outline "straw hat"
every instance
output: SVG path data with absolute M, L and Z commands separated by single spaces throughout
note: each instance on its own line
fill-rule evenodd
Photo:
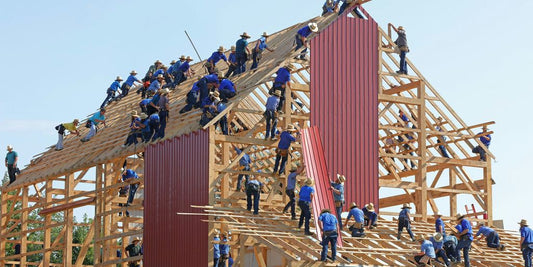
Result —
M 160 79 L 164 79 L 164 76 L 161 74 L 160 74 L 155 78 Z
M 485 125 L 481 128 L 484 130 L 488 130 L 488 126 L 486 125 Z
M 157 60 L 153 63 L 156 64 L 161 64 L 163 63 L 159 60 Z
M 327 213 L 331 213 L 331 210 L 326 208 L 327 209 L 322 209 L 321 213 L 319 214 Z
M 131 117 L 132 116 L 137 115 L 137 111 L 134 110 L 130 112 Z
M 233 52 L 237 51 L 236 50 L 236 46 L 231 46 L 230 50 Z
M 281 91 L 279 90 L 275 90 L 273 94 L 274 95 L 280 97 L 281 97 Z
M 441 242 L 443 239 L 443 237 L 441 233 L 435 233 L 434 232 L 433 237 L 436 242 Z
M 221 94 L 217 91 L 213 91 L 215 92 L 210 92 L 210 95 L 217 97 L 221 96 L 219 95 Z
M 312 32 L 316 32 L 318 31 L 318 27 L 317 23 L 312 22 L 308 24 L 308 26 Z
M 399 30 L 404 30 L 404 27 L 403 26 L 399 26 L 398 29 Z
M 184 59 L 188 61 L 193 61 L 193 59 L 189 56 L 188 56 Z
M 169 68 L 165 65 L 162 65 L 161 68 L 166 70 L 167 69 Z
M 13 148 L 13 146 L 11 145 L 7 145 L 7 150 L 12 150 Z
M 117 76 L 116 79 L 116 81 L 123 81 L 123 79 L 119 76 Z
M 289 124 L 287 128 L 287 132 L 288 131 L 292 132 L 297 131 L 293 124 Z
M 164 95 L 166 95 L 171 92 L 170 91 L 167 87 L 166 89 L 162 89 L 161 93 L 159 94 Z
M 144 119 L 148 118 L 148 115 L 145 113 L 141 113 L 139 117 L 141 118 L 139 119 Z
M 263 32 L 262 36 L 264 37 L 268 37 L 269 35 L 268 36 L 267 32 Z
M 313 179 L 311 178 L 307 178 L 305 182 L 305 185 L 312 186 L 314 183 Z
M 284 67 L 290 71 L 294 71 L 295 69 L 293 65 L 292 64 L 288 64 L 285 66 Z
M 79 120 L 78 119 L 74 119 L 73 122 L 73 124 L 79 124 Z
M 440 217 L 443 215 L 441 213 L 437 211 L 434 215 L 435 216 Z
M 409 203 L 404 203 L 402 207 L 402 209 L 407 208 L 407 209 L 411 209 L 411 207 Z
M 244 33 L 240 35 L 241 37 L 246 38 L 251 38 L 251 36 L 249 36 L 246 32 L 242 32 Z
M 365 206 L 367 210 L 367 211 L 372 212 L 374 211 L 374 204 L 372 203 L 370 203 L 366 205 Z
M 338 179 L 340 183 L 344 183 L 346 180 L 345 176 L 340 174 L 337 174 L 337 179 Z
M 216 51 L 220 52 L 224 52 L 224 47 L 223 46 L 219 46 L 218 50 Z
M 138 238 L 133 238 L 131 242 L 132 243 L 137 242 L 139 242 L 142 241 Z
M 425 239 L 424 235 L 421 234 L 417 236 L 416 239 L 417 241 L 421 241 L 420 242 L 425 240 Z
M 136 75 L 138 73 L 134 70 L 133 70 L 129 73 L 132 75 Z
M 179 59 L 181 60 L 185 60 L 186 59 L 185 55 L 181 55 Z
M 528 226 L 527 220 L 526 219 L 522 219 L 518 224 L 521 226 Z
M 290 170 L 292 172 L 296 172 L 298 168 L 296 166 L 292 166 Z
M 352 208 L 357 207 L 359 206 L 354 202 L 353 201 L 350 205 L 350 209 L 354 209 Z
M 173 60 L 169 63 L 172 65 L 176 63 L 176 60 Z
M 456 220 L 459 220 L 464 218 L 466 216 L 460 213 L 457 213 L 456 218 Z

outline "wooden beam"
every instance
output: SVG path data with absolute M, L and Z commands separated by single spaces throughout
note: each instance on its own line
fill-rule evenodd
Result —
M 420 86 L 421 81 L 415 81 L 410 83 L 397 86 L 391 88 L 391 89 L 385 90 L 384 89 L 383 94 L 390 95 L 398 94 L 402 92 L 416 88 Z
M 80 207 L 88 205 L 93 204 L 95 203 L 96 197 L 91 197 L 93 198 L 88 198 L 81 200 L 71 202 L 66 204 L 55 206 L 50 208 L 42 209 L 39 213 L 39 215 L 43 216 L 44 215 L 51 214 L 63 211 Z

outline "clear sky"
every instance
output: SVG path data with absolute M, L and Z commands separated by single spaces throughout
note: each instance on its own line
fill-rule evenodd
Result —
M 255 38 L 265 31 L 271 33 L 320 14 L 323 0 L 217 1 L 209 0 L 187 1 L 64 1 L 4 1 L 0 13 L 0 24 L 3 36 L 0 46 L 0 79 L 3 83 L 3 96 L 0 100 L 0 148 L 12 144 L 19 153 L 21 165 L 27 164 L 33 156 L 56 142 L 55 125 L 77 118 L 82 119 L 96 110 L 105 97 L 105 91 L 117 75 L 124 77 L 134 68 L 143 76 L 149 65 L 159 58 L 166 64 L 184 54 L 199 60 L 182 31 L 187 30 L 194 41 L 203 59 L 220 46 L 230 47 L 244 30 Z M 506 228 L 516 229 L 516 223 L 523 217 L 533 221 L 528 194 L 533 186 L 529 171 L 531 138 L 518 137 L 518 133 L 528 133 L 532 127 L 523 121 L 529 112 L 530 68 L 533 54 L 528 52 L 532 38 L 528 33 L 533 24 L 529 18 L 533 5 L 532 1 L 516 0 L 511 3 L 491 0 L 475 0 L 456 2 L 417 0 L 404 1 L 390 0 L 374 0 L 364 6 L 383 28 L 389 22 L 406 27 L 411 51 L 407 56 L 462 118 L 469 125 L 496 120 L 491 151 L 498 157 L 493 166 L 495 219 L 504 219 Z

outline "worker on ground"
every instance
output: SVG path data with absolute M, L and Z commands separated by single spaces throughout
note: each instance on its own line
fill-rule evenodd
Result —
M 299 136 L 299 133 L 293 124 L 289 124 L 286 131 L 282 132 L 280 136 L 280 140 L 277 147 L 276 152 L 276 156 L 273 174 L 276 174 L 279 166 L 279 175 L 283 174 L 285 170 L 285 166 L 288 158 L 289 150 L 291 143 L 296 141 L 298 137 L 294 136 L 295 131 Z M 281 165 L 279 164 L 281 160 Z
M 336 9 L 337 10 L 340 0 L 326 0 L 326 1 L 322 7 L 323 12 L 322 12 L 321 16 L 323 16 L 329 13 L 334 13 Z
M 282 112 L 284 103 L 285 101 L 285 91 L 288 86 L 290 89 L 291 81 L 291 71 L 294 71 L 294 67 L 290 63 L 285 66 L 278 69 L 276 73 L 276 77 L 273 84 L 272 89 L 271 87 L 270 92 L 271 96 L 276 90 L 280 90 L 280 101 L 278 105 L 277 110 L 278 112 Z
M 491 141 L 491 136 L 488 132 L 488 130 L 487 126 L 483 126 L 483 131 L 477 134 L 478 137 L 479 135 L 479 139 L 484 146 L 488 149 L 490 145 Z M 478 145 L 472 149 L 472 152 L 480 155 L 480 160 L 482 161 L 486 161 L 486 153 L 485 149 Z
M 224 136 L 229 134 L 228 129 L 228 125 L 227 116 L 226 114 L 222 116 L 221 116 L 218 121 L 214 124 L 216 129 L 218 124 L 219 125 Z M 226 105 L 223 100 L 221 100 L 215 102 L 217 109 L 216 115 L 217 113 L 217 115 L 221 113 L 226 109 Z
M 144 78 L 143 77 L 143 82 L 149 81 L 152 80 L 153 75 L 156 71 L 156 70 L 160 69 L 163 64 L 162 63 L 160 60 L 156 60 L 153 65 L 150 66 Z
M 139 178 L 138 174 L 134 171 L 130 169 L 125 169 L 122 174 L 122 178 L 123 182 L 128 182 L 130 186 L 130 188 L 127 201 L 126 206 L 130 206 L 133 202 L 136 192 L 139 186 L 139 182 L 132 182 L 134 181 L 139 179 Z M 126 216 L 129 217 L 129 213 L 130 212 L 126 211 Z
M 181 114 L 189 111 L 197 107 L 198 100 L 200 88 L 198 85 L 199 81 L 200 83 L 201 77 L 199 80 L 192 85 L 192 87 L 186 96 L 186 105 L 178 112 Z
M 305 235 L 314 235 L 310 231 L 310 225 L 309 227 L 311 216 L 311 212 L 310 208 L 314 195 L 313 181 L 311 178 L 307 178 L 303 187 L 301 187 L 299 194 L 299 200 L 298 205 L 301 210 L 298 227 L 299 229 L 304 224 Z
M 213 258 L 213 263 L 214 261 L 213 267 L 217 267 L 218 265 L 219 259 L 221 255 L 220 254 L 220 238 L 218 233 L 215 233 L 215 235 L 213 241 L 214 241 L 213 246 L 214 255 Z
M 126 147 L 132 144 L 136 144 L 138 143 L 137 138 L 141 135 L 142 129 L 145 126 L 141 122 L 140 116 L 139 116 L 135 114 L 131 116 L 133 117 L 131 124 L 130 122 L 130 133 L 129 133 L 125 142 L 122 146 L 122 147 Z
M 242 169 L 240 170 L 245 171 L 251 171 L 250 164 L 251 166 L 251 160 L 249 155 L 245 153 L 244 153 L 242 157 L 240 158 L 239 163 Z M 237 191 L 241 191 L 241 186 L 243 177 L 245 177 L 245 186 L 249 181 L 249 175 L 247 174 L 239 174 L 238 176 L 236 189 Z M 242 150 L 237 147 L 238 146 L 233 145 L 233 146 L 238 156 L 242 153 Z
M 58 132 L 58 141 L 56 145 L 55 150 L 58 151 L 63 149 L 63 141 L 65 133 L 65 130 L 68 130 L 70 134 L 75 134 L 76 136 L 80 136 L 80 134 L 78 130 L 77 129 L 78 124 L 79 126 L 79 121 L 78 119 L 74 119 L 72 123 L 63 123 L 55 127 L 55 128 Z
M 8 144 L 7 149 L 8 153 L 6 154 L 5 161 L 5 166 L 7 167 L 8 171 L 9 180 L 10 180 L 9 184 L 13 183 L 16 179 L 16 177 L 18 170 L 17 166 L 18 160 L 18 153 L 14 151 L 13 150 L 13 146 Z
M 223 233 L 222 236 L 219 246 L 220 248 L 220 258 L 218 263 L 218 267 L 226 267 L 226 260 L 228 260 L 229 256 L 230 249 L 229 240 L 229 233 Z
M 445 229 L 445 225 L 442 219 L 442 215 L 440 212 L 436 212 L 434 216 L 435 220 L 435 232 L 438 233 L 439 233 L 444 237 L 446 236 Z
M 137 72 L 134 70 L 133 69 L 130 73 L 130 74 L 126 80 L 122 85 L 121 89 L 122 93 L 121 96 L 122 98 L 128 95 L 130 89 L 133 87 L 134 83 L 142 84 L 140 80 L 136 78 Z
M 236 54 L 237 68 L 235 72 L 235 74 L 240 74 L 245 72 L 246 70 L 246 62 L 248 59 L 248 55 L 252 54 L 248 48 L 248 39 L 251 38 L 245 31 L 244 33 L 240 35 L 241 39 L 239 39 L 236 43 Z
M 377 214 L 375 211 L 374 205 L 373 203 L 369 203 L 364 206 L 362 210 L 364 215 L 364 225 L 370 229 L 377 227 Z
M 528 220 L 522 219 L 520 223 L 519 222 L 520 227 L 519 231 L 521 236 L 520 243 L 520 248 L 522 252 L 523 258 L 525 262 L 524 265 L 526 267 L 532 267 L 532 262 L 533 240 L 533 231 L 530 227 L 529 229 L 527 221 Z
M 318 32 L 318 27 L 317 23 L 311 22 L 306 26 L 300 29 L 297 33 L 295 37 L 295 41 L 296 45 L 294 51 L 298 51 L 301 47 L 305 47 L 304 48 L 300 53 L 299 55 L 294 58 L 303 60 L 307 59 L 305 57 L 307 53 L 308 46 L 308 41 L 307 39 L 311 33 L 315 33 Z
M 148 113 L 147 108 L 148 104 L 150 103 L 152 99 L 150 98 L 145 98 L 147 99 L 143 99 L 140 103 L 139 101 L 139 106 L 141 110 L 141 112 L 148 114 L 146 113 Z
M 185 62 L 184 62 L 179 66 L 177 71 L 177 75 L 175 79 L 176 86 L 187 80 L 188 77 L 192 77 L 194 75 L 194 71 L 190 68 L 190 62 L 194 60 L 189 56 L 187 56 Z
M 120 87 L 120 83 L 122 80 L 123 79 L 119 76 L 117 76 L 115 80 L 110 86 L 107 90 L 107 95 L 101 106 L 101 108 L 104 108 L 108 103 L 109 102 L 114 100 L 115 96 L 115 94 Z
M 237 66 L 236 53 L 236 46 L 231 46 L 230 53 L 228 57 L 228 64 L 229 62 L 228 70 L 225 75 L 225 76 L 223 77 L 228 78 L 236 73 Z
M 277 109 L 280 103 L 281 91 L 276 89 L 273 94 L 267 100 L 265 105 L 266 109 L 264 114 L 266 123 L 266 129 L 265 140 L 267 140 L 270 136 L 274 141 L 275 139 L 278 120 L 278 114 Z
M 203 113 L 201 118 L 200 121 L 200 126 L 204 126 L 216 116 L 217 111 L 217 107 L 216 103 L 220 100 L 218 91 L 214 91 L 216 92 L 210 92 L 208 97 L 204 98 L 201 105 L 203 109 Z
M 199 88 L 199 96 L 197 105 L 198 107 L 202 107 L 201 102 L 202 102 L 208 97 L 209 93 L 215 91 L 215 89 L 219 87 L 219 76 L 218 72 L 216 73 L 206 75 L 199 80 L 197 85 Z M 219 94 L 219 92 L 216 93 Z
M 164 76 L 162 75 L 158 75 L 154 81 L 152 82 L 151 83 L 147 90 L 147 93 L 148 97 L 152 97 L 157 92 L 161 89 L 164 80 Z
M 444 236 L 443 241 L 443 248 L 446 253 L 447 258 L 453 262 L 456 262 L 458 257 L 456 253 L 456 249 L 458 242 L 458 241 L 453 231 L 451 234 Z
M 217 63 L 221 60 L 223 60 L 229 67 L 229 63 L 224 53 L 224 47 L 222 46 L 220 46 L 217 51 L 213 52 L 212 54 L 207 60 L 206 66 L 209 72 L 209 73 L 213 73 Z
M 254 175 L 252 175 L 246 185 L 247 205 L 247 210 L 250 211 L 252 210 L 252 196 L 253 198 L 253 214 L 257 216 L 259 209 L 259 205 L 261 188 L 263 185 L 261 182 L 256 179 Z
M 283 213 L 287 212 L 290 207 L 291 216 L 291 220 L 295 220 L 296 218 L 295 205 L 295 189 L 298 175 L 300 175 L 303 171 L 305 166 L 302 164 L 299 168 L 295 167 L 291 167 L 290 173 L 287 177 L 286 189 L 285 191 L 288 198 L 289 196 L 289 201 L 286 205 L 283 210 Z
M 125 253 L 127 257 L 135 257 L 141 255 L 141 248 L 140 241 L 138 238 L 134 238 L 131 243 L 131 244 L 126 247 L 125 249 Z M 129 267 L 138 267 L 142 266 L 140 264 L 141 260 L 137 260 L 133 261 L 129 261 L 128 266 Z
M 413 233 L 412 234 L 410 223 L 411 225 L 410 212 L 411 207 L 408 203 L 404 203 L 398 217 L 398 232 L 397 239 L 400 240 L 401 238 L 401 234 L 403 230 L 405 227 L 409 235 L 414 243 L 415 239 Z
M 352 237 L 359 237 L 364 236 L 364 230 L 363 226 L 364 220 L 364 214 L 362 210 L 358 208 L 357 204 L 353 201 L 350 205 L 350 210 L 347 217 L 345 222 L 345 226 L 348 227 L 352 234 Z M 353 224 L 349 226 L 349 222 L 352 217 L 354 218 L 354 224 Z
M 447 152 L 446 145 L 445 147 L 446 141 L 446 136 L 442 135 L 438 135 L 437 138 L 437 142 L 439 145 L 439 149 L 443 157 L 450 158 L 450 157 Z M 436 130 L 440 132 L 443 132 L 442 125 L 442 117 L 438 117 L 438 121 L 436 126 Z
M 475 236 L 476 237 L 478 241 L 484 237 L 486 240 L 487 246 L 491 248 L 495 248 L 499 250 L 504 250 L 505 246 L 502 244 L 500 244 L 500 238 L 497 232 L 493 229 L 486 226 L 482 223 L 481 224 L 480 222 L 478 231 Z
M 418 243 L 419 241 L 421 245 L 421 250 L 418 254 L 414 256 L 414 259 L 417 264 L 423 264 L 424 266 L 429 265 L 431 266 L 431 260 L 436 258 L 435 257 L 435 251 L 433 245 L 431 241 L 425 239 L 424 236 L 420 235 L 417 239 Z
M 167 88 L 168 89 L 162 89 L 160 95 L 160 97 L 158 103 L 159 116 L 160 120 L 160 125 L 158 130 L 156 134 L 153 138 L 153 140 L 160 139 L 164 137 L 168 118 L 169 118 L 169 100 L 168 95 L 171 91 Z
M 262 54 L 265 49 L 271 52 L 275 51 L 274 50 L 269 48 L 267 44 L 266 43 L 268 36 L 266 32 L 264 32 L 261 37 L 257 40 L 255 45 L 252 51 L 252 65 L 250 69 L 251 70 L 255 70 L 258 66 L 258 64 L 262 57 Z
M 394 25 L 390 24 L 392 28 L 397 34 L 398 36 L 394 43 L 398 46 L 400 53 L 400 61 L 399 63 L 400 67 L 398 71 L 396 71 L 396 73 L 401 74 L 408 74 L 407 67 L 406 59 L 406 55 L 409 51 L 406 35 L 405 29 L 401 26 L 400 25 L 397 29 Z
M 234 83 L 228 79 L 223 78 L 220 82 L 220 84 L 218 88 L 222 102 L 228 102 L 228 98 L 229 99 L 233 98 L 236 94 L 236 87 Z M 220 78 L 224 77 L 220 74 L 218 74 L 219 79 Z
M 435 260 L 440 263 L 438 259 L 439 258 L 441 258 L 446 266 L 450 266 L 450 263 L 445 251 L 443 248 L 443 236 L 441 233 L 437 232 L 433 234 L 433 235 L 430 239 L 433 245 L 433 247 L 435 251 Z
M 334 263 L 336 259 L 336 246 L 338 234 L 337 222 L 337 218 L 333 215 L 329 209 L 323 209 L 320 214 L 319 219 L 320 223 L 318 224 L 322 233 L 322 239 L 321 243 L 322 247 L 321 256 L 321 261 L 326 262 L 327 258 L 328 244 L 331 244 L 331 259 Z
M 148 141 L 144 141 L 146 142 L 150 141 L 152 138 L 152 137 L 156 135 L 159 130 L 160 124 L 160 118 L 158 113 L 154 113 L 150 115 L 149 116 L 149 120 L 148 124 L 149 124 L 150 133 L 148 136 Z
M 85 137 L 80 140 L 82 142 L 86 142 L 90 140 L 97 132 L 97 126 L 99 123 L 103 123 L 104 127 L 106 127 L 105 119 L 105 112 L 106 112 L 105 108 L 100 108 L 99 112 L 94 113 L 92 117 L 88 119 L 88 120 L 85 127 L 90 128 L 89 132 Z
M 469 221 L 465 217 L 465 215 L 457 214 L 457 222 L 461 227 L 462 231 L 458 233 L 458 244 L 456 248 L 456 253 L 458 257 L 456 260 L 459 262 L 461 261 L 461 250 L 463 251 L 464 261 L 464 266 L 469 267 L 470 265 L 469 256 L 469 252 L 473 238 L 473 233 L 471 225 Z
M 339 229 L 342 229 L 342 212 L 345 201 L 344 196 L 344 183 L 346 179 L 344 175 L 337 174 L 337 177 L 335 181 L 330 181 L 330 190 L 332 190 L 333 194 L 334 201 L 336 214 L 337 215 L 337 219 L 339 223 Z

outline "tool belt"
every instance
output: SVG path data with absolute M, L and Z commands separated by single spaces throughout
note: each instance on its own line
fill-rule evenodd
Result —
M 331 230 L 333 231 L 324 231 L 324 235 L 328 237 L 333 235 L 338 233 L 337 232 L 336 230 Z
M 276 154 L 283 157 L 287 157 L 288 155 L 288 149 L 282 149 L 276 148 Z
M 263 115 L 268 119 L 276 119 L 277 117 L 278 116 L 276 111 L 274 110 L 266 110 Z
M 335 200 L 335 207 L 340 207 L 344 205 L 344 201 Z

